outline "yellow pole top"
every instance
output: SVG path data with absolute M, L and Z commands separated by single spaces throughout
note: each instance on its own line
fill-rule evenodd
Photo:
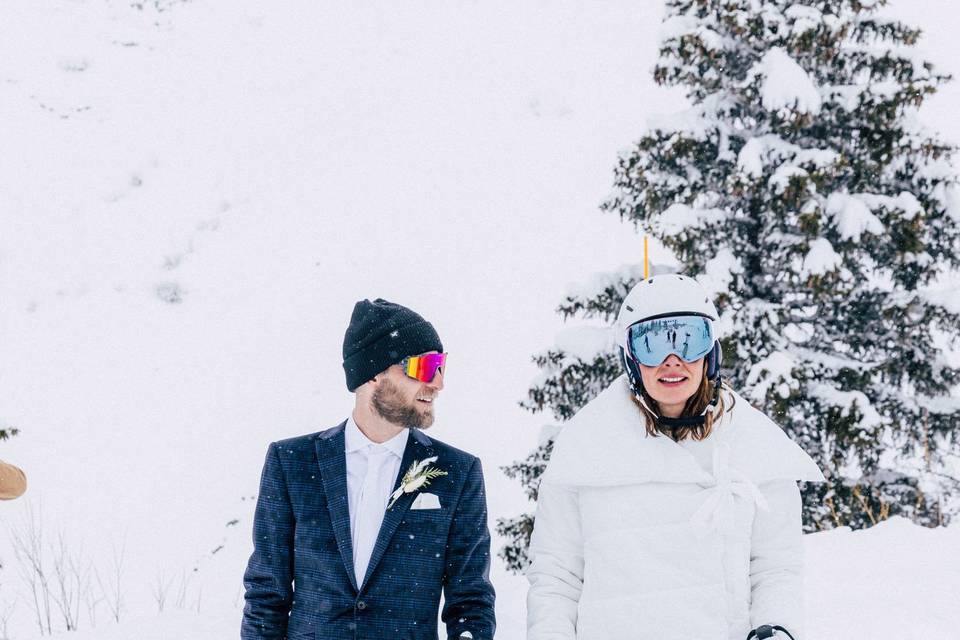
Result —
M 649 239 L 648 235 L 644 235 L 644 241 L 643 245 L 644 249 L 644 253 L 643 272 L 645 280 L 649 278 Z

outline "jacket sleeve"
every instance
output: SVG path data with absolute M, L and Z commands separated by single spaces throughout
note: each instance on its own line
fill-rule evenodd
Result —
M 22 495 L 26 490 L 27 485 L 25 474 L 17 467 L 0 461 L 0 499 L 7 500 L 13 499 Z
M 467 474 L 464 486 L 457 504 L 448 536 L 444 577 L 444 604 L 442 617 L 447 629 L 448 638 L 460 638 L 462 633 L 469 632 L 467 636 L 476 640 L 493 638 L 495 630 L 495 594 L 493 586 L 489 579 L 490 557 L 490 538 L 484 484 L 480 460 L 475 458 Z
M 754 629 L 763 624 L 783 626 L 796 640 L 800 640 L 803 629 L 803 576 L 804 568 L 800 493 L 796 482 L 792 480 L 778 480 L 766 483 L 760 487 L 769 508 L 757 510 L 754 520 L 751 541 L 750 573 L 751 583 L 751 624 Z
M 527 640 L 575 640 L 579 601 L 583 584 L 584 558 L 577 490 L 545 482 L 540 485 L 534 528 L 529 549 L 530 564 L 526 573 L 530 584 L 527 599 Z
M 293 555 L 295 523 L 285 478 L 275 442 L 268 450 L 262 475 L 253 528 L 254 550 L 250 558 L 244 575 L 245 601 L 241 631 L 241 640 L 284 639 L 286 635 L 289 614 L 293 598 Z

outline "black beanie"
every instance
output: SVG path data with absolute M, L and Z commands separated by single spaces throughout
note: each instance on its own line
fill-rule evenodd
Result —
M 420 315 L 403 306 L 378 298 L 372 302 L 365 300 L 357 302 L 344 337 L 343 350 L 343 363 L 347 387 L 351 392 L 383 371 L 407 357 L 431 351 L 443 352 L 443 347 L 435 328 Z

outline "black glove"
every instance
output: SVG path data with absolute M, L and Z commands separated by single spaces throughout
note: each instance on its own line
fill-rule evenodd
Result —
M 791 634 L 784 628 L 778 625 L 761 625 L 749 633 L 746 640 L 764 640 L 772 638 L 775 640 L 779 638 L 788 638 L 791 640 L 795 640 Z

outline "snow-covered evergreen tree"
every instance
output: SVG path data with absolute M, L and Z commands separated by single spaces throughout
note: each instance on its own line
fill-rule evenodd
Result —
M 650 122 L 649 132 L 621 159 L 615 173 L 615 191 L 602 207 L 652 233 L 676 254 L 683 272 L 696 276 L 713 292 L 722 316 L 725 376 L 755 404 L 772 416 L 822 466 L 829 482 L 803 487 L 805 529 L 868 526 L 894 514 L 929 526 L 947 521 L 958 483 L 942 463 L 958 447 L 960 404 L 948 397 L 960 376 L 943 353 L 957 339 L 960 318 L 927 290 L 938 277 L 959 265 L 960 207 L 951 157 L 955 149 L 919 124 L 916 109 L 948 79 L 914 51 L 920 31 L 879 14 L 883 0 L 668 0 L 659 61 L 653 73 L 658 84 L 685 87 L 692 109 Z M 553 349 L 535 358 L 543 372 L 524 405 L 535 412 L 549 408 L 561 423 L 620 374 L 611 339 L 593 355 Z M 562 315 L 609 323 L 639 273 L 628 268 L 568 297 L 559 310 Z M 532 516 L 500 521 L 498 529 L 512 540 L 500 553 L 515 570 L 524 564 Z M 504 471 L 521 480 L 532 499 L 550 450 L 549 431 L 536 453 Z

